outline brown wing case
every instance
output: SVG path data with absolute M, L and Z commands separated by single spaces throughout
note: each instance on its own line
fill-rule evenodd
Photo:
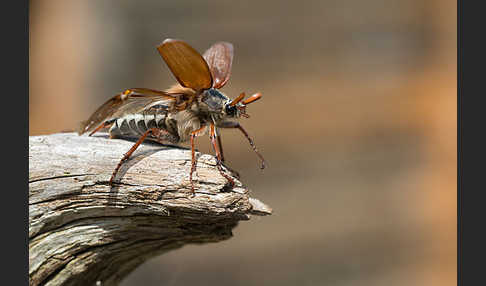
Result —
M 218 42 L 213 45 L 205 52 L 203 56 L 207 63 L 209 67 L 212 74 L 213 80 L 213 88 L 220 88 L 224 86 L 230 77 L 233 58 L 233 44 L 226 42 Z
M 184 87 L 188 87 L 198 91 L 211 88 L 213 84 L 212 76 L 207 63 L 201 55 L 193 48 L 184 41 L 173 39 L 165 39 L 157 48 L 160 54 L 179 83 Z
M 145 108 L 153 103 L 163 101 L 173 104 L 178 101 L 178 94 L 171 94 L 161 91 L 143 88 L 131 88 L 122 93 L 114 96 L 108 100 L 93 113 L 88 120 L 82 122 L 78 130 L 79 135 L 94 129 L 104 122 L 111 119 L 116 118 L 128 113 L 135 113 Z

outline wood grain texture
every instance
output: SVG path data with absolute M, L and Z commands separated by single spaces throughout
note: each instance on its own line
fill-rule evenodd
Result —
M 189 172 L 191 165 L 190 149 L 144 143 L 122 167 L 117 177 L 118 184 L 111 187 L 108 182 L 114 167 L 134 142 L 118 139 L 107 139 L 106 135 L 88 137 L 69 133 L 29 137 L 29 269 L 30 285 L 116 285 L 129 273 L 147 259 L 190 243 L 205 243 L 222 241 L 231 237 L 233 228 L 242 220 L 248 220 L 251 215 L 269 215 L 273 211 L 266 205 L 249 195 L 249 190 L 228 171 L 237 183 L 233 189 L 225 188 L 226 180 L 218 173 L 214 156 L 198 154 L 197 172 L 194 177 L 196 193 L 194 197 L 190 194 Z

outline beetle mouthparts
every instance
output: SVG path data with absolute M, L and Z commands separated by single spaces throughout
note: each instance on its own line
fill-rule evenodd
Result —
M 240 113 L 240 115 L 246 118 L 247 118 L 251 117 L 246 113 L 246 106 L 244 105 L 238 105 L 237 107 Z

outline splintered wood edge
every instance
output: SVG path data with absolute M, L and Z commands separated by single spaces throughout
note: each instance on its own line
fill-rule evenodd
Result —
M 268 215 L 272 214 L 273 210 L 267 205 L 263 203 L 259 200 L 254 198 L 249 198 L 249 201 L 252 206 L 252 208 L 250 212 L 251 214 L 265 216 L 263 215 Z
M 115 285 L 132 270 L 149 258 L 190 243 L 201 243 L 216 242 L 230 238 L 232 234 L 231 230 L 242 220 L 249 220 L 251 215 L 271 215 L 272 209 L 257 199 L 250 197 L 248 188 L 227 169 L 226 173 L 234 179 L 236 184 L 233 189 L 228 189 L 225 180 L 217 170 L 215 157 L 198 153 L 197 172 L 194 177 L 196 194 L 192 196 L 188 179 L 191 158 L 190 150 L 151 144 L 142 144 L 121 169 L 115 185 L 109 187 L 108 182 L 114 167 L 126 151 L 134 144 L 130 141 L 115 139 L 109 140 L 106 135 L 88 137 L 70 133 L 62 133 L 43 136 L 29 136 L 29 276 L 31 285 L 84 285 L 101 281 L 103 285 Z

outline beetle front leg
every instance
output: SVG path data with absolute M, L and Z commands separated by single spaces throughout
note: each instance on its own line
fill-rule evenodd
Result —
M 224 158 L 223 148 L 222 144 L 221 137 L 220 135 L 216 133 L 217 140 L 221 156 L 221 160 L 224 164 L 225 159 Z
M 225 128 L 238 128 L 245 136 L 249 142 L 254 151 L 260 159 L 262 164 L 261 165 L 261 169 L 265 169 L 265 161 L 262 155 L 260 154 L 253 141 L 246 131 L 239 123 L 240 122 L 230 121 L 224 121 L 220 123 L 219 122 L 218 127 Z
M 231 187 L 234 187 L 235 183 L 233 179 L 225 174 L 221 166 L 222 162 L 222 157 L 219 149 L 216 143 L 216 138 L 215 125 L 211 122 L 210 129 L 210 139 L 217 158 L 217 163 L 216 165 L 221 175 L 227 179 L 227 180 L 231 185 Z

